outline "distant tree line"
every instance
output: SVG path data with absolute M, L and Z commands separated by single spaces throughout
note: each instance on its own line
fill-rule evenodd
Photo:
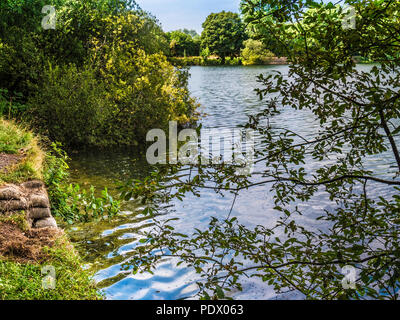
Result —
M 196 57 L 201 56 L 206 63 L 211 55 L 219 61 L 213 64 L 226 64 L 228 57 L 231 64 L 232 61 L 239 61 L 245 65 L 256 64 L 264 64 L 269 62 L 274 55 L 261 41 L 255 39 L 251 39 L 251 30 L 247 29 L 241 18 L 237 13 L 223 11 L 219 13 L 211 13 L 206 19 L 203 24 L 203 31 L 200 36 L 195 30 L 190 30 L 186 29 L 167 32 L 166 37 L 169 44 L 169 57 Z M 188 59 L 189 63 L 196 64 L 201 64 L 200 60 L 196 59 Z M 233 60 L 239 58 L 241 60 Z
M 195 30 L 182 29 L 184 30 L 178 30 L 166 33 L 166 36 L 169 42 L 170 54 L 172 56 L 184 57 L 189 56 L 198 56 L 200 51 L 201 38 Z

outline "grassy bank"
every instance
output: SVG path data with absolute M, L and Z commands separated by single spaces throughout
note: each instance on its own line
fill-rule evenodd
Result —
M 91 279 L 87 271 L 82 270 L 81 266 L 82 262 L 65 235 L 52 234 L 54 238 L 51 246 L 44 246 L 39 254 L 42 258 L 38 261 L 14 261 L 21 259 L 21 249 L 25 254 L 28 249 L 22 250 L 19 245 L 19 251 L 15 252 L 13 257 L 0 257 L 0 299 L 5 300 L 81 300 L 85 299 L 96 300 L 102 298 Z M 55 272 L 55 285 L 54 289 L 46 289 L 43 285 L 47 274 L 45 266 L 50 266 L 54 268 Z M 4 224 L 0 227 L 0 231 L 4 230 Z
M 39 147 L 37 138 L 30 132 L 8 121 L 6 121 L 0 118 L 0 152 L 1 156 L 0 169 L 0 185 L 6 183 L 17 183 L 32 179 L 42 179 L 42 172 L 44 153 Z
M 82 269 L 82 261 L 65 234 L 59 230 L 50 228 L 38 229 L 30 229 L 26 222 L 26 214 L 21 210 L 20 213 L 13 212 L 13 215 L 0 215 L 0 299 L 44 299 L 48 300 L 59 299 L 102 299 L 101 295 L 96 288 L 89 272 Z M 0 118 L 0 187 L 7 183 L 18 183 L 33 179 L 43 179 L 44 173 L 45 152 L 41 150 L 38 138 L 32 133 L 13 123 Z M 56 281 L 54 289 L 45 289 L 43 286 L 47 273 L 44 266 L 54 268 Z

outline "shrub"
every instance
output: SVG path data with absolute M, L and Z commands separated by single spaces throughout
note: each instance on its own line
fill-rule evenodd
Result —
M 233 66 L 241 65 L 242 63 L 242 61 L 240 57 L 228 57 L 226 60 L 225 64 Z
M 107 98 L 104 84 L 97 80 L 94 71 L 88 68 L 80 69 L 73 64 L 61 67 L 50 67 L 45 71 L 43 83 L 36 90 L 36 94 L 31 97 L 28 102 L 31 106 L 30 113 L 35 125 L 52 140 L 62 142 L 70 146 L 76 146 L 90 144 L 96 144 L 95 140 L 98 133 L 104 125 L 110 109 L 107 105 Z
M 267 64 L 271 61 L 274 56 L 274 54 L 265 48 L 265 47 L 261 41 L 253 40 L 254 39 L 249 39 L 244 42 L 245 46 L 241 53 L 242 60 L 244 65 L 260 65 Z
M 177 31 L 168 32 L 166 35 L 170 43 L 170 54 L 173 56 L 186 57 L 186 55 L 191 56 L 198 56 L 200 49 L 200 41 L 199 37 L 192 37 L 192 35 L 186 33 L 180 30 L 175 30 Z
M 180 66 L 201 66 L 206 65 L 206 61 L 201 57 L 195 56 L 193 57 L 171 57 L 168 59 L 173 65 Z
M 144 141 L 148 130 L 155 128 L 167 128 L 169 121 L 174 120 L 184 123 L 188 122 L 196 107 L 194 100 L 190 98 L 185 73 L 174 68 L 163 53 L 148 53 L 136 39 L 142 32 L 144 21 L 133 12 L 114 17 L 105 17 L 99 22 L 103 27 L 100 33 L 92 37 L 89 43 L 88 57 L 83 66 L 79 67 L 74 64 L 54 67 L 50 64 L 44 74 L 42 83 L 36 87 L 28 102 L 31 107 L 31 114 L 34 124 L 53 140 L 61 142 L 68 147 L 76 148 L 89 145 L 93 146 L 134 145 Z
M 20 93 L 26 96 L 30 89 L 31 84 L 39 82 L 43 63 L 43 56 L 37 47 L 33 35 L 29 34 L 24 34 L 22 30 L 16 27 L 10 26 L 7 36 L 7 39 L 3 39 L 0 35 L 0 88 L 4 88 L 7 89 L 7 95 L 11 96 L 11 97 L 17 93 Z
M 9 119 L 14 118 L 23 114 L 27 109 L 27 105 L 21 102 L 23 98 L 21 94 L 10 95 L 7 89 L 0 89 L 0 116 L 2 116 Z
M 134 145 L 144 140 L 148 129 L 165 127 L 169 120 L 188 121 L 196 105 L 189 96 L 185 74 L 174 68 L 167 60 L 165 55 L 168 51 L 168 42 L 156 19 L 138 8 L 132 0 L 86 0 L 54 0 L 57 7 L 57 30 L 42 30 L 38 17 L 44 0 L 22 0 L 17 3 L 10 1 L 0 5 L 0 88 L 5 88 L 0 94 L 0 113 L 16 116 L 28 109 L 29 118 L 40 132 L 49 136 L 51 140 L 62 142 L 65 146 L 76 148 L 87 146 Z M 8 101 L 15 100 L 17 93 L 23 94 L 18 105 L 13 102 L 14 110 L 9 109 Z

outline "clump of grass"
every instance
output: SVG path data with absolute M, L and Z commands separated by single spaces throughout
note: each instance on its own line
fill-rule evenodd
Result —
M 0 299 L 5 300 L 99 300 L 105 298 L 96 288 L 95 284 L 92 280 L 92 276 L 89 271 L 81 269 L 82 261 L 73 249 L 66 236 L 62 236 L 57 240 L 55 245 L 51 248 L 47 247 L 43 248 L 48 258 L 40 264 L 24 264 L 0 259 Z M 47 289 L 43 287 L 43 280 L 47 274 L 42 274 L 42 268 L 45 266 L 52 266 L 55 270 L 56 280 L 54 289 Z
M 17 154 L 21 156 L 20 161 L 7 170 L 0 172 L 0 183 L 18 183 L 32 179 L 42 179 L 42 165 L 44 157 L 44 153 L 39 146 L 37 137 L 31 132 L 9 121 L 0 118 L 0 153 L 11 154 Z
M 26 231 L 29 230 L 30 227 L 28 222 L 26 218 L 26 214 L 25 211 L 22 211 L 18 213 L 15 213 L 9 216 L 5 215 L 0 215 L 0 223 L 9 223 L 14 224 L 19 227 L 22 231 Z
M 27 131 L 22 130 L 22 129 L 6 120 L 0 119 L 0 153 L 13 154 L 19 154 L 20 150 L 28 147 L 34 138 L 32 133 Z

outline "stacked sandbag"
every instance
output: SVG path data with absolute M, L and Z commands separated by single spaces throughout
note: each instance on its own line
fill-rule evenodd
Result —
M 19 185 L 10 184 L 0 187 L 0 214 L 12 215 L 14 213 L 25 211 L 26 213 L 27 220 L 31 227 L 36 228 L 41 228 L 50 227 L 57 228 L 57 224 L 51 213 L 49 199 L 44 184 L 40 181 L 29 181 Z

